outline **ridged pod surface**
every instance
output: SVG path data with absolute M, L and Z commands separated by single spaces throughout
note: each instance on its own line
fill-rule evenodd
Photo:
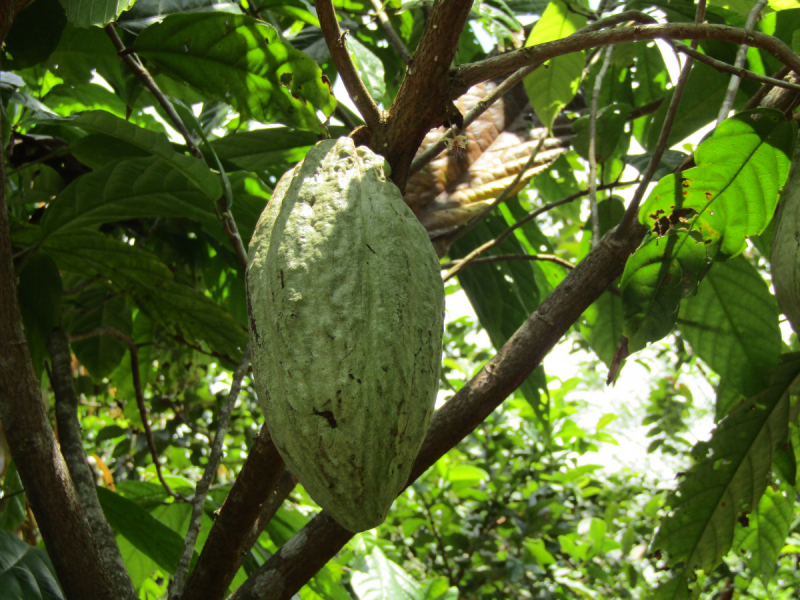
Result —
M 783 189 L 777 214 L 771 249 L 771 271 L 773 284 L 779 304 L 791 324 L 794 331 L 800 335 L 800 143 L 796 148 L 791 170 Z
M 403 201 L 399 189 L 386 178 L 384 159 L 347 138 L 319 142 L 298 166 L 281 179 L 258 223 L 250 247 L 247 281 L 255 387 L 272 437 L 283 459 L 314 500 L 344 527 L 357 533 L 382 523 L 397 495 L 403 490 L 429 424 L 438 387 L 441 357 L 444 296 L 439 264 L 425 230 Z

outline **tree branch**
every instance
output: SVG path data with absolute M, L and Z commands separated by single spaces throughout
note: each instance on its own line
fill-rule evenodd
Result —
M 549 254 L 516 254 L 512 255 L 497 255 L 481 258 L 472 258 L 461 269 L 479 265 L 518 260 L 521 261 L 534 261 L 552 262 L 560 265 L 568 269 L 573 269 L 575 265 L 555 255 Z M 441 269 L 449 269 L 459 265 L 463 261 L 457 260 L 441 264 Z M 496 245 L 492 239 L 488 244 Z
M 477 375 L 463 387 L 435 414 L 408 481 L 409 485 L 488 417 L 530 374 L 581 315 L 613 282 L 622 272 L 627 259 L 640 243 L 647 229 L 637 223 L 624 235 L 612 231 L 576 266 Z M 285 544 L 233 595 L 231 600 L 288 600 L 354 535 L 338 525 L 324 510 Z
M 182 598 L 189 600 L 217 600 L 222 597 L 236 574 L 241 559 L 247 551 L 245 545 L 265 503 L 284 469 L 284 463 L 271 439 L 266 424 L 261 429 L 235 482 L 217 516 L 198 560 L 187 582 Z
M 728 41 L 737 44 L 746 44 L 766 50 L 782 63 L 790 67 L 796 72 L 800 72 L 800 58 L 785 44 L 775 37 L 756 31 L 749 33 L 745 30 L 724 25 L 697 23 L 670 23 L 659 25 L 645 25 L 608 29 L 603 31 L 584 33 L 577 32 L 563 39 L 523 48 L 456 68 L 453 72 L 452 98 L 457 98 L 473 85 L 536 63 L 542 63 L 555 57 L 596 47 L 632 41 L 660 39 L 671 40 L 675 39 L 712 40 Z
M 315 5 L 323 34 L 334 63 L 341 77 L 349 96 L 358 109 L 371 132 L 373 136 L 379 134 L 383 129 L 383 118 L 380 110 L 361 79 L 346 47 L 346 39 L 347 31 L 343 32 L 340 30 L 334 7 L 331 0 L 315 0 Z
M 70 348 L 66 333 L 60 326 L 53 330 L 49 340 L 49 351 L 52 362 L 52 367 L 49 373 L 55 399 L 55 409 L 61 452 L 67 465 L 76 493 L 85 511 L 88 521 L 102 557 L 104 568 L 113 580 L 119 597 L 131 600 L 139 600 L 123 560 L 113 532 L 106 520 L 97 495 L 94 475 L 88 464 L 82 443 L 81 426 L 78 415 L 78 397 L 75 391 L 72 373 Z
M 63 591 L 67 597 L 85 600 L 104 600 L 117 597 L 117 590 L 110 572 L 103 567 L 102 555 L 54 437 L 33 365 L 23 327 L 17 295 L 17 277 L 11 257 L 12 249 L 6 200 L 5 151 L 0 148 L 0 358 L 0 418 L 24 488 Z M 0 140 L 8 122 L 4 116 L 0 121 Z M 1 17 L 6 18 L 10 7 L 3 3 Z M 0 29 L 0 37 L 6 32 Z
M 219 414 L 217 430 L 205 470 L 201 479 L 196 485 L 195 494 L 192 500 L 192 513 L 189 526 L 184 543 L 183 551 L 170 586 L 169 595 L 170 600 L 176 600 L 181 596 L 202 521 L 202 516 L 207 494 L 216 473 L 222 454 L 222 448 L 230 417 L 240 392 L 242 380 L 249 366 L 250 344 L 248 343 L 243 352 L 241 360 L 233 376 L 232 382 L 226 403 L 222 407 Z

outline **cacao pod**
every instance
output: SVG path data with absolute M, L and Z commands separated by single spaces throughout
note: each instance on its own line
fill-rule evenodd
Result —
M 786 315 L 796 333 L 800 332 L 800 143 L 795 148 L 792 166 L 787 180 L 783 188 L 777 213 L 771 248 L 771 273 L 777 299 L 781 308 Z
M 256 227 L 250 248 L 247 284 L 255 385 L 271 436 L 283 459 L 313 499 L 347 529 L 358 532 L 380 525 L 405 484 L 428 427 L 438 389 L 444 305 L 444 294 L 439 264 L 425 230 L 402 199 L 399 189 L 387 179 L 384 159 L 347 138 L 319 142 L 298 166 L 282 177 Z

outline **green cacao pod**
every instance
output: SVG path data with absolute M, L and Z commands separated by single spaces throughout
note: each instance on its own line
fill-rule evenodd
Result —
M 779 304 L 791 324 L 794 331 L 800 335 L 800 143 L 795 150 L 792 167 L 782 192 L 774 230 L 771 248 L 771 271 L 773 283 Z
M 438 387 L 441 354 L 444 296 L 439 264 L 426 232 L 402 199 L 399 189 L 387 179 L 385 159 L 345 138 L 319 142 L 298 166 L 282 177 L 258 223 L 251 243 L 247 282 L 254 375 L 257 393 L 274 443 L 290 469 L 314 499 L 344 527 L 356 533 L 376 526 L 384 520 L 396 496 L 403 490 L 429 424 Z

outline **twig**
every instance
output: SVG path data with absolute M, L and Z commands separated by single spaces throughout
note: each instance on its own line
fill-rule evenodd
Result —
M 66 332 L 59 326 L 54 329 L 48 341 L 49 351 L 53 367 L 48 371 L 55 398 L 55 408 L 61 452 L 66 463 L 77 494 L 84 509 L 90 527 L 99 547 L 105 569 L 109 571 L 120 597 L 130 600 L 138 599 L 115 538 L 114 534 L 106 520 L 97 495 L 94 475 L 89 467 L 83 446 L 80 421 L 78 415 L 78 398 L 74 386 L 71 363 L 71 355 Z
M 446 549 L 437 527 L 429 504 L 425 499 L 423 495 L 419 495 L 420 500 L 425 508 L 428 518 L 431 530 L 437 543 L 444 567 L 448 575 L 449 585 L 454 585 L 458 583 L 454 578 L 454 574 L 451 567 L 447 556 Z
M 528 75 L 538 68 L 540 64 L 536 64 L 520 69 L 507 78 L 484 98 L 477 103 L 463 118 L 463 123 L 460 127 L 455 125 L 451 127 L 435 142 L 415 157 L 409 168 L 409 176 L 417 172 L 434 159 L 447 148 L 447 140 L 453 139 L 463 131 L 503 96 L 510 91 Z
M 531 167 L 549 134 L 549 128 L 541 136 L 526 163 L 511 183 L 501 192 L 499 196 L 471 219 L 464 227 L 457 231 L 451 236 L 451 242 L 461 237 L 471 230 L 499 205 L 507 200 L 516 189 L 519 183 L 526 172 Z M 442 277 L 445 282 L 456 275 L 468 262 L 471 257 L 469 254 L 464 260 L 451 269 Z
M 775 86 L 770 83 L 762 86 L 748 101 L 743 108 L 743 110 L 749 110 L 758 107 L 764 99 Z M 789 67 L 783 66 L 772 75 L 771 79 L 777 80 L 786 83 L 783 79 L 792 71 Z
M 359 75 L 347 49 L 345 40 L 347 33 L 340 30 L 335 11 L 331 0 L 316 0 L 315 5 L 323 34 L 337 70 L 353 103 L 355 104 L 368 127 L 374 135 L 382 131 L 383 123 L 381 112 Z
M 479 258 L 472 258 L 464 268 L 485 264 L 516 260 L 527 261 L 538 261 L 553 262 L 562 266 L 568 269 L 573 269 L 574 265 L 564 259 L 552 254 L 516 254 L 514 255 L 494 255 L 489 257 Z M 444 270 L 458 265 L 461 261 L 458 260 L 442 264 L 440 268 Z M 493 239 L 489 244 L 495 245 Z
M 129 349 L 131 360 L 131 370 L 137 405 L 139 410 L 146 438 L 158 479 L 168 494 L 180 502 L 186 500 L 170 488 L 163 475 L 160 461 L 148 418 L 148 414 L 144 399 L 139 368 L 138 348 L 133 339 L 114 327 L 103 327 L 70 336 L 69 340 L 73 343 L 81 340 L 104 335 L 110 335 L 122 341 Z
M 747 32 L 743 29 L 723 25 L 700 23 L 668 23 L 668 24 L 621 27 L 585 33 L 576 33 L 562 39 L 516 50 L 455 68 L 452 79 L 451 97 L 456 98 L 473 85 L 532 64 L 540 64 L 558 56 L 596 47 L 632 41 L 663 39 L 667 40 L 680 39 L 702 40 L 711 39 L 749 45 L 764 49 L 782 63 L 800 73 L 800 59 L 787 45 L 777 38 L 758 31 Z
M 638 219 L 639 206 L 668 145 L 669 136 L 683 92 L 687 83 L 693 64 L 694 58 L 688 56 L 680 74 L 679 79 L 675 86 L 672 98 L 668 107 L 656 147 L 645 172 L 642 176 L 642 180 L 637 188 L 616 231 L 621 235 L 626 236 Z M 696 23 L 703 22 L 705 11 L 705 0 L 699 0 L 696 12 Z M 694 50 L 698 44 L 698 39 L 694 39 L 690 44 Z
M 643 24 L 656 24 L 657 20 L 653 17 L 637 10 L 630 10 L 599 19 L 574 32 L 577 34 L 587 33 L 613 27 L 620 24 L 630 22 L 635 22 Z
M 120 57 L 126 62 L 133 72 L 156 98 L 164 109 L 178 131 L 184 139 L 191 154 L 202 160 L 203 156 L 186 127 L 178 115 L 169 99 L 163 94 L 147 70 L 135 54 L 126 49 L 113 24 L 105 25 L 105 30 L 118 52 Z
M 205 470 L 203 476 L 197 484 L 192 502 L 192 513 L 188 530 L 186 535 L 182 554 L 170 585 L 169 596 L 170 600 L 177 600 L 183 591 L 184 585 L 202 521 L 202 517 L 206 496 L 215 475 L 222 453 L 222 448 L 231 414 L 240 392 L 242 380 L 249 367 L 250 347 L 249 342 L 243 351 L 241 360 L 234 374 L 226 403 L 220 409 L 217 430 Z
M 592 232 L 592 247 L 596 246 L 599 242 L 600 231 L 599 212 L 597 200 L 597 172 L 596 145 L 597 129 L 596 125 L 599 99 L 603 79 L 610 65 L 611 56 L 613 51 L 613 46 L 607 46 L 602 65 L 595 79 L 591 102 L 589 128 L 589 177 L 589 198 L 591 214 Z
M 730 80 L 726 95 L 721 106 L 717 121 L 718 124 L 727 118 L 731 109 L 738 90 L 741 78 L 737 75 L 733 75 Z M 766 5 L 768 0 L 759 0 L 748 14 L 745 25 L 745 30 L 752 33 L 756 20 Z M 738 49 L 734 63 L 734 67 L 740 69 L 743 67 L 749 46 L 743 43 Z
M 698 51 L 678 41 L 674 41 L 675 51 L 685 54 L 722 72 L 730 73 L 735 77 L 745 78 L 765 84 L 771 87 L 778 87 L 796 91 L 800 91 L 800 85 L 789 82 L 773 77 L 761 75 L 740 67 L 731 65 L 713 58 Z M 791 70 L 787 67 L 782 68 L 787 74 Z
M 389 19 L 380 0 L 370 0 L 374 9 L 389 42 L 396 50 L 405 64 L 409 63 L 411 56 L 405 45 L 393 28 Z

